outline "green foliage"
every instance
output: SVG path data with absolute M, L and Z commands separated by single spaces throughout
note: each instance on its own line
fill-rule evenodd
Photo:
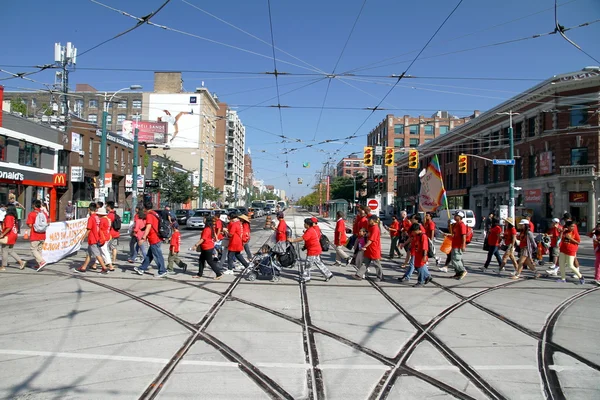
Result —
M 185 203 L 192 199 L 196 198 L 197 193 L 193 186 L 188 173 L 175 171 L 171 162 L 167 161 L 167 162 L 159 166 L 153 173 L 155 177 L 160 183 L 160 187 L 149 189 L 153 192 L 161 194 L 161 200 L 171 205 L 176 204 Z
M 47 116 L 51 116 L 53 114 L 52 109 L 47 105 L 49 104 L 43 103 L 42 106 L 43 114 Z
M 331 199 L 344 199 L 351 203 L 352 203 L 354 196 L 354 179 L 351 177 L 335 177 L 330 184 L 330 195 Z M 365 184 L 365 178 L 361 175 L 356 176 L 356 191 L 360 190 Z
M 18 98 L 12 99 L 10 103 L 12 113 L 13 112 L 18 112 L 22 114 L 23 116 L 27 116 L 27 108 L 26 104 L 23 99 L 22 100 L 19 96 Z
M 216 202 L 220 199 L 222 194 L 220 190 L 216 188 L 205 182 L 204 181 L 202 185 L 203 191 L 202 189 L 203 199 L 207 200 L 211 202 Z

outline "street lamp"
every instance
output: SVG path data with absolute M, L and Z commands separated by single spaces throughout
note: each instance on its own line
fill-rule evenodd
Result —
M 131 86 L 120 89 L 111 95 L 107 101 L 108 93 L 104 92 L 104 107 L 102 117 L 102 131 L 100 151 L 100 164 L 99 168 L 100 186 L 102 190 L 100 197 L 104 200 L 105 192 L 106 158 L 107 136 L 107 126 L 108 106 L 112 101 L 115 96 L 120 92 L 126 90 L 141 90 L 143 86 L 139 85 L 131 85 Z
M 514 143 L 513 128 L 512 119 L 513 115 L 519 115 L 519 113 L 514 112 L 511 110 L 508 112 L 496 113 L 496 115 L 509 115 L 509 127 L 508 131 L 509 139 L 509 156 L 510 164 L 508 165 L 509 179 L 509 217 L 515 219 L 515 191 L 514 160 Z

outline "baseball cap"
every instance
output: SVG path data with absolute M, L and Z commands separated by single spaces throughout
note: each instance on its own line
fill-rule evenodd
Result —
M 105 208 L 104 207 L 100 207 L 102 208 L 97 209 L 96 213 L 100 215 L 107 215 L 107 212 Z
M 311 220 L 313 223 L 318 223 L 318 219 L 316 217 L 312 217 Z
M 466 217 L 465 216 L 465 213 L 461 211 L 457 211 L 454 215 L 456 216 L 457 215 L 462 218 Z
M 175 229 L 179 229 L 179 224 L 176 222 L 175 221 L 172 225 L 173 228 Z
M 557 218 L 553 218 L 552 221 L 554 223 L 558 223 L 561 221 Z
M 451 222 L 451 226 L 452 224 L 456 224 L 456 221 L 455 220 L 451 220 L 450 224 Z
M 529 225 L 529 221 L 525 219 L 522 219 L 519 223 L 519 225 Z

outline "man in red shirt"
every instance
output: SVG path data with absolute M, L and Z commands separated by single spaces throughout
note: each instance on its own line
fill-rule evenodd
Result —
M 174 270 L 173 263 L 177 264 L 183 271 L 185 273 L 187 269 L 187 264 L 181 261 L 178 255 L 180 251 L 181 237 L 181 233 L 179 229 L 179 224 L 176 222 L 172 223 L 173 231 L 170 241 L 169 253 L 167 265 L 167 274 L 177 274 Z
M 92 202 L 88 206 L 89 214 L 86 233 L 84 239 L 87 237 L 88 246 L 86 259 L 81 267 L 73 269 L 74 272 L 81 273 L 85 273 L 88 265 L 91 260 L 95 260 L 102 266 L 101 273 L 106 275 L 108 272 L 101 253 L 100 242 L 100 220 L 97 214 L 97 204 Z
M 336 225 L 334 231 L 334 242 L 336 253 L 336 257 L 334 265 L 342 265 L 342 262 L 349 266 L 351 258 L 346 254 L 344 249 L 346 243 L 348 239 L 346 235 L 346 225 L 344 219 L 344 213 L 341 211 L 337 211 L 336 215 L 337 219 Z
M 115 201 L 108 201 L 106 204 L 106 209 L 108 213 L 107 215 L 111 223 L 110 226 L 110 232 L 111 238 L 108 244 L 109 249 L 111 252 L 113 262 L 117 260 L 117 256 L 118 240 L 120 236 L 120 231 L 113 228 L 115 223 L 114 222 L 118 217 L 120 222 L 120 217 L 117 216 L 115 209 Z
M 558 241 L 561 235 L 563 228 L 560 224 L 560 220 L 557 218 L 553 218 L 551 227 L 548 229 L 547 234 L 550 238 L 549 258 L 549 262 L 554 265 L 558 266 L 558 257 L 560 252 L 558 245 Z
M 228 274 L 234 274 L 234 258 L 238 260 L 243 266 L 243 268 L 239 267 L 235 267 L 235 271 L 242 271 L 250 265 L 242 256 L 241 253 L 243 249 L 243 238 L 242 240 L 243 230 L 242 225 L 237 213 L 233 212 L 229 214 L 230 221 L 225 232 L 228 234 L 229 241 L 228 250 L 228 257 L 227 261 L 228 269 L 223 273 Z
M 499 266 L 499 270 L 502 266 L 502 259 L 499 253 L 499 248 L 502 236 L 502 228 L 499 224 L 499 220 L 494 217 L 491 217 L 490 226 L 485 239 L 487 242 L 488 251 L 487 258 L 481 270 L 483 271 L 487 270 L 493 256 L 495 256 Z
M 276 228 L 274 226 L 273 229 L 276 230 L 276 242 L 280 242 L 288 240 L 287 235 L 287 224 L 284 218 L 284 216 L 283 212 L 278 212 L 277 215 L 278 224 Z
M 413 287 L 421 287 L 430 282 L 432 278 L 428 270 L 427 263 L 428 259 L 427 255 L 429 248 L 429 239 L 425 233 L 421 229 L 421 225 L 416 223 L 410 228 L 413 235 L 412 249 L 414 249 L 414 265 L 418 272 L 418 282 Z
M 397 218 L 394 214 L 392 217 L 392 222 L 388 228 L 390 235 L 391 239 L 391 243 L 389 253 L 389 259 L 393 259 L 394 254 L 397 254 L 400 258 L 402 257 L 399 247 L 398 249 L 398 244 L 400 237 L 401 231 L 400 224 Z
M 454 223 L 452 230 L 452 235 L 448 234 L 447 236 L 452 236 L 451 264 L 455 271 L 453 278 L 460 280 L 464 278 L 467 274 L 463 260 L 463 255 L 466 248 L 466 240 L 467 228 L 464 222 L 462 221 L 465 216 L 464 211 L 459 211 L 454 214 L 455 225 Z
M 302 237 L 294 239 L 288 239 L 289 243 L 294 243 L 304 241 L 304 246 L 306 249 L 307 255 L 306 262 L 306 266 L 302 272 L 302 282 L 308 282 L 311 278 L 310 269 L 315 266 L 325 277 L 325 282 L 328 282 L 333 276 L 333 275 L 321 259 L 320 255 L 322 252 L 321 246 L 319 240 L 319 236 L 317 232 L 314 228 L 314 224 L 311 218 L 306 218 L 304 221 L 304 225 L 305 231 Z
M 375 215 L 371 215 L 369 218 L 369 225 L 367 241 L 361 251 L 364 251 L 364 263 L 361 263 L 357 272 L 353 277 L 355 279 L 362 280 L 372 262 L 375 267 L 377 277 L 374 281 L 378 282 L 384 280 L 381 264 L 381 234 L 379 226 L 379 218 Z
M 30 229 L 30 247 L 33 255 L 38 264 L 37 271 L 41 271 L 45 267 L 46 263 L 41 254 L 46 237 L 45 229 L 43 230 L 37 231 L 34 227 L 38 214 L 43 214 L 48 222 L 49 218 L 48 214 L 42 209 L 42 204 L 40 200 L 35 200 L 33 204 L 33 211 L 29 213 L 26 222 Z
M 578 268 L 575 267 L 574 262 L 581 239 L 579 233 L 574 229 L 575 223 L 571 220 L 567 220 L 565 224 L 562 234 L 560 246 L 559 263 L 561 278 L 556 282 L 566 282 L 566 267 L 570 268 L 572 271 L 579 279 L 579 284 L 585 284 L 585 280 Z
M 142 275 L 147 271 L 151 262 L 155 261 L 158 267 L 158 273 L 154 278 L 161 278 L 166 276 L 167 274 L 164 258 L 161 247 L 162 241 L 158 234 L 159 226 L 161 218 L 156 212 L 152 210 L 153 205 L 151 201 L 144 201 L 144 208 L 146 215 L 146 227 L 142 239 L 143 242 L 148 242 L 149 246 L 142 265 L 138 267 L 134 267 L 134 270 L 137 274 Z

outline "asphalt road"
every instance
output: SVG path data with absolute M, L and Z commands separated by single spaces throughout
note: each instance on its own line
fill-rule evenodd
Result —
M 478 243 L 471 244 L 465 256 L 470 275 L 460 281 L 450 279 L 448 274 L 434 272 L 434 281 L 423 289 L 400 283 L 395 278 L 403 273 L 396 261 L 384 261 L 385 282 L 351 280 L 353 267 L 331 267 L 335 277 L 327 283 L 316 271 L 308 284 L 298 283 L 298 269 L 285 269 L 279 282 L 264 280 L 249 282 L 237 274 L 213 282 L 211 270 L 201 281 L 195 280 L 197 254 L 186 251 L 182 255 L 190 265 L 187 272 L 164 279 L 135 275 L 122 252 L 117 271 L 106 276 L 90 272 L 83 276 L 72 273 L 69 268 L 81 264 L 83 251 L 39 272 L 29 269 L 21 271 L 12 265 L 0 275 L 0 360 L 1 364 L 0 399 L 257 399 L 261 398 L 334 399 L 415 399 L 452 397 L 463 399 L 600 399 L 600 323 L 600 289 L 593 285 L 560 284 L 549 278 L 513 281 L 505 274 L 479 272 L 485 256 Z M 252 250 L 256 252 L 272 233 L 262 229 L 264 219 L 253 220 Z M 588 242 L 584 243 L 580 259 L 583 273 L 590 278 L 593 262 Z M 286 212 L 286 219 L 299 235 L 306 212 Z M 183 230 L 183 249 L 189 248 L 200 232 Z M 332 239 L 333 224 L 323 221 L 320 228 Z M 333 263 L 333 251 L 322 256 L 327 264 Z M 384 255 L 389 245 L 389 237 L 383 236 Z M 17 252 L 27 254 L 25 244 L 20 244 Z

